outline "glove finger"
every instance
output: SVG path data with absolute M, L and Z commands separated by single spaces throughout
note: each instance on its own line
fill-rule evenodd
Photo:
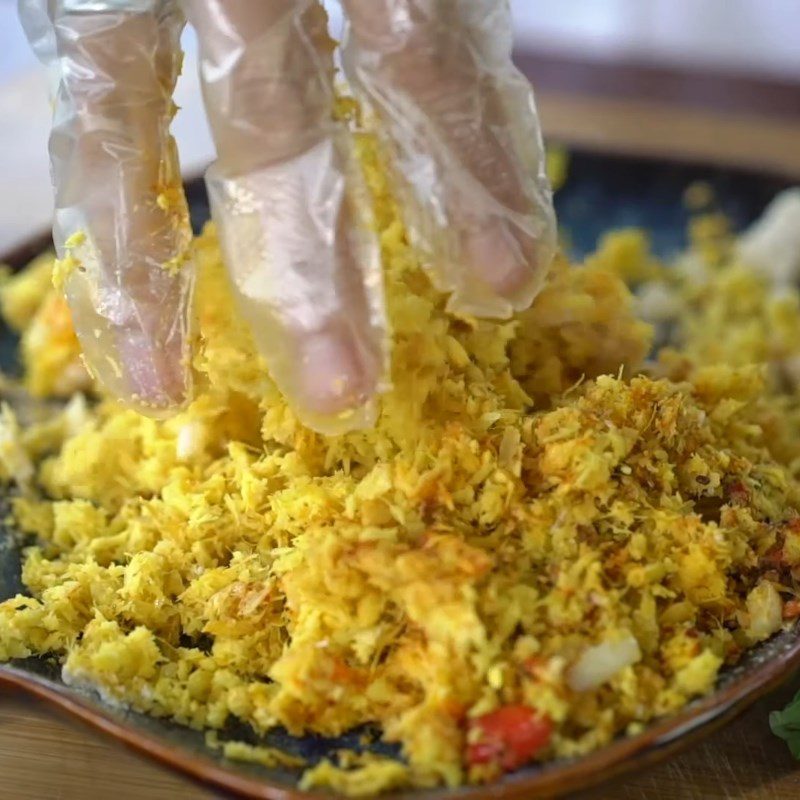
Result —
M 387 359 L 386 327 L 379 254 L 369 223 L 366 199 L 358 180 L 345 128 L 333 119 L 333 44 L 328 35 L 326 14 L 316 0 L 271 0 L 258 4 L 245 0 L 183 0 L 185 13 L 197 32 L 201 51 L 201 80 L 219 159 L 206 176 L 210 197 L 235 295 L 274 379 L 304 424 L 330 434 L 370 424 L 374 415 L 371 400 L 382 387 Z
M 345 69 L 352 84 L 371 104 L 388 139 L 412 235 L 417 245 L 427 252 L 435 281 L 443 290 L 452 292 L 450 309 L 485 316 L 505 317 L 528 306 L 543 282 L 555 249 L 555 222 L 549 185 L 545 174 L 543 148 L 530 87 L 511 62 L 511 15 L 508 3 L 493 0 L 342 0 L 350 21 L 344 52 Z
M 60 274 L 89 367 L 113 394 L 151 416 L 168 413 L 185 403 L 191 394 L 190 331 L 193 270 L 190 257 L 191 231 L 181 184 L 176 148 L 168 130 L 174 107 L 171 97 L 180 66 L 179 38 L 184 20 L 170 4 L 157 0 L 105 3 L 60 0 L 47 6 L 52 29 L 44 35 L 39 12 L 38 44 L 45 61 L 48 39 L 58 56 L 53 62 L 57 78 L 53 128 L 49 145 L 56 198 L 54 237 L 61 261 Z M 35 3 L 27 2 L 22 10 L 29 9 L 32 19 Z

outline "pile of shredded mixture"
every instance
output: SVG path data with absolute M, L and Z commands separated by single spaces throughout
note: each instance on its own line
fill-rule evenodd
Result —
M 18 484 L 12 518 L 25 539 L 23 580 L 28 592 L 0 604 L 0 660 L 45 655 L 59 659 L 67 683 L 96 688 L 107 701 L 208 731 L 207 742 L 230 758 L 298 769 L 302 785 L 362 795 L 392 788 L 487 781 L 528 762 L 583 755 L 712 690 L 720 670 L 800 615 L 800 505 L 800 295 L 791 285 L 776 286 L 772 272 L 740 263 L 738 243 L 717 215 L 698 217 L 689 253 L 667 267 L 651 256 L 643 232 L 612 231 L 584 264 L 559 262 L 531 310 L 502 323 L 449 316 L 410 248 L 373 142 L 364 136 L 360 152 L 375 197 L 393 331 L 393 382 L 375 429 L 328 439 L 302 428 L 271 382 L 231 302 L 213 225 L 198 238 L 200 397 L 175 419 L 157 423 L 106 400 L 86 402 L 79 393 L 90 389 L 64 302 L 50 286 L 51 257 L 41 259 L 2 288 L 3 314 L 21 333 L 26 387 L 35 395 L 72 397 L 62 412 L 23 425 L 6 406 L 0 427 L 0 462 L 5 478 Z M 399 746 L 400 759 L 351 750 L 314 763 L 253 740 L 230 740 L 225 731 L 234 719 L 260 736 L 274 728 L 332 738 L 354 729 Z M 651 357 L 653 335 L 668 346 Z

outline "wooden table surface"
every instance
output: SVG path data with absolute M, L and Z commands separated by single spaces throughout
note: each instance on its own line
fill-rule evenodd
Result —
M 0 797 L 4 800 L 86 800 L 90 798 L 121 800 L 170 800 L 223 798 L 227 796 L 202 786 L 135 753 L 37 701 L 0 690 Z M 772 736 L 767 725 L 768 711 L 781 706 L 794 693 L 791 686 L 758 703 L 730 726 L 667 762 L 580 796 L 579 800 L 797 800 L 800 796 L 800 766 L 791 758 L 784 743 Z
M 531 58 L 522 67 L 538 82 L 537 93 L 545 134 L 568 144 L 618 152 L 657 155 L 763 169 L 800 177 L 800 93 L 796 87 L 733 80 L 723 76 L 699 76 L 655 70 L 603 69 L 572 62 Z M 122 800 L 196 798 L 203 800 L 223 796 L 177 775 L 43 706 L 40 702 L 0 690 L 0 800 L 85 800 L 91 798 Z M 784 744 L 769 733 L 767 712 L 782 705 L 800 685 L 799 677 L 793 686 L 761 702 L 734 723 L 699 745 L 666 763 L 582 796 L 583 800 L 798 800 L 800 796 L 800 766 L 793 762 Z

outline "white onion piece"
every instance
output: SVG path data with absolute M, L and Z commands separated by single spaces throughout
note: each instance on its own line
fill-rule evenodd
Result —
M 605 641 L 586 649 L 568 671 L 567 680 L 569 687 L 576 691 L 589 691 L 597 688 L 615 676 L 618 672 L 640 660 L 641 656 L 641 651 L 637 641 L 631 634 L 626 634 L 622 638 Z
M 748 595 L 746 601 L 746 606 L 749 617 L 749 624 L 747 628 L 747 634 L 752 641 L 760 641 L 766 639 L 781 628 L 783 622 L 782 618 L 783 604 L 779 594 L 771 582 L 762 580 Z
M 755 223 L 742 234 L 737 245 L 738 255 L 743 262 L 765 277 L 777 288 L 786 287 L 796 284 L 800 278 L 800 188 L 792 188 L 778 194 Z

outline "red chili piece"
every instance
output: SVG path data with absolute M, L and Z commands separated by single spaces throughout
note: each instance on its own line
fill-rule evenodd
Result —
M 800 616 L 800 600 L 796 599 L 791 599 L 786 601 L 783 607 L 783 619 L 788 620 L 795 619 Z
M 515 770 L 528 762 L 549 743 L 553 730 L 553 725 L 549 718 L 525 706 L 518 705 L 503 707 L 470 721 L 470 728 L 480 730 L 479 738 L 468 746 L 467 759 L 470 765 L 496 763 L 506 771 Z

